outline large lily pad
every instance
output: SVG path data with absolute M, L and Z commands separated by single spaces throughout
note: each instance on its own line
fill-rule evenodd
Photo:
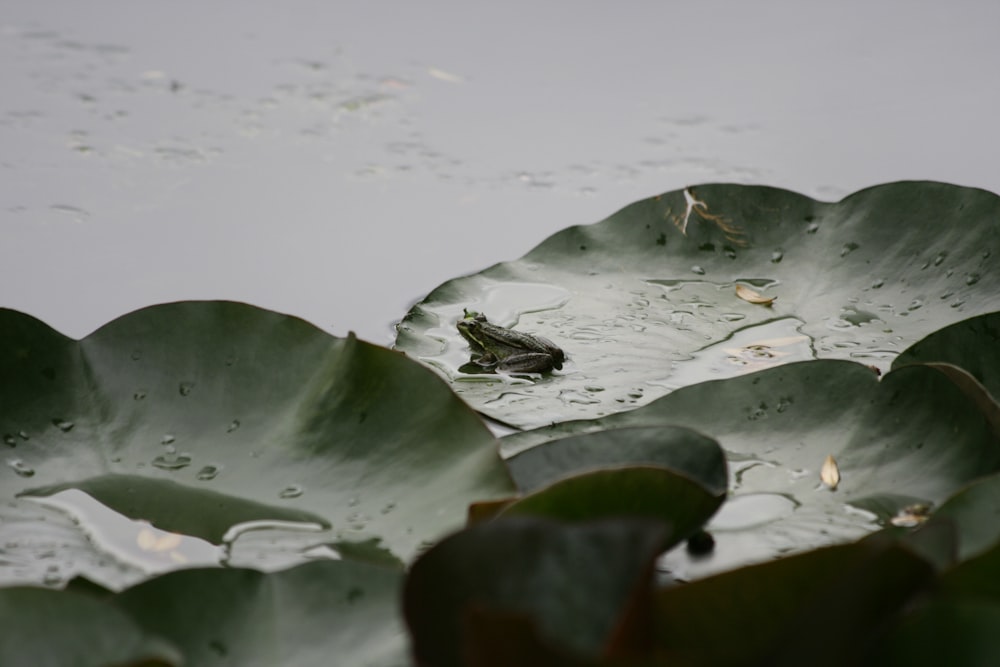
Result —
M 592 418 L 640 406 L 681 386 L 814 357 L 858 360 L 884 369 L 902 349 L 946 324 L 1000 308 L 1000 272 L 991 270 L 1000 251 L 1000 198 L 990 192 L 931 182 L 900 182 L 863 190 L 835 203 L 824 203 L 784 190 L 758 186 L 704 185 L 640 201 L 593 225 L 567 228 L 549 238 L 523 257 L 441 285 L 413 308 L 400 325 L 396 347 L 438 369 L 469 403 L 492 418 L 520 427 L 532 427 L 569 419 Z M 454 327 L 466 307 L 484 313 L 496 323 L 543 335 L 562 346 L 570 359 L 562 371 L 535 380 L 457 372 L 470 353 Z M 749 302 L 735 293 L 739 283 L 775 301 L 770 305 Z
M 1000 400 L 1000 312 L 993 312 L 958 322 L 933 333 L 904 350 L 893 362 L 894 368 L 907 364 L 942 362 L 960 367 L 967 371 L 991 393 L 995 400 Z
M 7 466 L 0 470 L 2 477 L 4 537 L 18 548 L 31 549 L 34 524 L 26 518 L 40 511 L 32 499 L 14 497 L 32 489 L 78 487 L 130 517 L 165 521 L 172 530 L 219 542 L 225 524 L 251 520 L 320 521 L 330 529 L 314 536 L 313 543 L 376 538 L 400 558 L 409 559 L 422 543 L 462 524 L 467 501 L 508 494 L 513 489 L 486 426 L 435 375 L 401 355 L 351 338 L 337 339 L 300 320 L 240 304 L 224 302 L 188 302 L 151 307 L 120 318 L 80 341 L 68 339 L 35 319 L 12 311 L 0 311 L 0 433 L 5 433 Z M 187 489 L 163 498 L 173 487 Z
M 905 366 L 880 379 L 866 366 L 845 361 L 826 360 L 790 364 L 749 375 L 685 387 L 634 411 L 596 420 L 569 422 L 503 438 L 503 448 L 510 454 L 552 439 L 604 429 L 672 423 L 697 430 L 718 439 L 729 461 L 731 496 L 708 526 L 717 539 L 711 556 L 694 558 L 679 549 L 668 554 L 664 564 L 682 578 L 696 577 L 801 550 L 853 540 L 886 524 L 896 513 L 915 503 L 938 505 L 969 481 L 1000 469 L 1000 445 L 987 418 L 947 376 L 925 365 Z M 821 481 L 820 471 L 828 455 L 836 462 L 840 480 L 835 491 Z
M 623 520 L 567 524 L 519 516 L 478 524 L 440 542 L 415 562 L 404 586 L 404 615 L 412 636 L 414 655 L 419 665 L 454 666 L 469 664 L 466 659 L 478 642 L 501 639 L 495 650 L 514 642 L 515 633 L 476 632 L 484 626 L 532 628 L 539 644 L 585 658 L 595 659 L 611 639 L 621 617 L 649 603 L 654 558 L 663 550 L 671 532 L 664 524 L 655 521 Z
M 0 619 L 5 630 L 0 637 L 0 659 L 4 665 L 149 665 L 215 665 L 315 667 L 333 664 L 401 667 L 408 664 L 404 629 L 396 611 L 403 572 L 362 563 L 319 561 L 268 574 L 246 569 L 193 569 L 165 574 L 114 595 L 93 589 L 88 593 L 20 587 L 0 589 Z

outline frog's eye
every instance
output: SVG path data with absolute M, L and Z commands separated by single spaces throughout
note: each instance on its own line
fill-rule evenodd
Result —
M 473 321 L 479 323 L 487 322 L 486 321 L 486 317 L 484 314 L 480 313 L 475 316 L 475 317 Z

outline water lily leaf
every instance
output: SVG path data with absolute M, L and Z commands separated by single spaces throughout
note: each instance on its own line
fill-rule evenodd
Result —
M 1000 545 L 994 547 L 963 562 L 941 576 L 931 595 L 902 619 L 887 635 L 870 664 L 938 665 L 943 664 L 970 665 L 993 665 L 1000 659 L 1000 637 L 996 631 L 1000 620 Z
M 670 546 L 690 536 L 714 514 L 724 499 L 724 491 L 714 495 L 699 483 L 670 469 L 653 466 L 628 466 L 618 468 L 590 471 L 559 480 L 512 503 L 501 511 L 500 517 L 524 515 L 539 516 L 568 521 L 581 521 L 620 517 L 635 517 L 661 520 L 673 527 Z
M 963 561 L 976 556 L 1000 544 L 1000 522 L 996 521 L 1000 513 L 1000 475 L 994 474 L 973 482 L 948 499 L 932 515 L 934 521 L 946 521 L 952 523 L 957 527 L 958 537 L 958 558 Z
M 46 497 L 70 489 L 80 490 L 112 509 L 128 517 L 143 519 L 163 530 L 181 532 L 189 536 L 201 538 L 215 544 L 222 544 L 224 536 L 233 526 L 252 521 L 294 522 L 327 526 L 326 519 L 320 515 L 293 508 L 288 508 L 256 502 L 206 489 L 194 488 L 171 480 L 148 478 L 135 475 L 106 475 L 84 480 L 31 489 L 21 495 L 29 497 Z
M 720 495 L 726 491 L 728 479 L 724 454 L 716 441 L 693 430 L 681 427 L 656 425 L 651 427 L 640 427 L 604 430 L 550 441 L 523 451 L 506 459 L 506 464 L 517 487 L 523 492 L 532 491 L 566 476 L 583 471 L 615 466 L 645 464 L 663 467 L 679 472 L 700 483 L 713 494 Z
M 565 524 L 536 518 L 516 517 L 480 523 L 441 541 L 414 562 L 404 586 L 404 615 L 411 634 L 413 653 L 418 663 L 443 667 L 465 665 L 464 655 L 480 653 L 475 643 L 497 638 L 489 628 L 519 626 L 520 642 L 525 625 L 535 629 L 531 641 L 584 658 L 595 658 L 612 637 L 617 621 L 634 606 L 648 604 L 655 556 L 662 550 L 670 532 L 661 522 L 625 520 Z
M 916 342 L 901 353 L 893 362 L 893 368 L 914 363 L 943 362 L 957 366 L 967 371 L 995 397 L 1000 397 L 1000 312 L 993 312 L 964 320 L 945 327 Z
M 76 665 L 83 667 L 105 667 L 109 665 L 127 665 L 155 667 L 178 666 L 184 664 L 182 654 L 174 645 L 147 631 L 129 615 L 98 599 L 80 593 L 24 587 L 0 588 L 0 665 Z
M 402 574 L 399 570 L 348 561 L 319 561 L 268 574 L 246 569 L 194 569 L 168 573 L 135 586 L 110 599 L 114 605 L 136 619 L 146 631 L 163 637 L 180 648 L 188 665 L 222 664 L 269 667 L 280 665 L 309 667 L 335 664 L 394 666 L 407 666 L 405 633 L 396 611 Z
M 882 625 L 933 578 L 934 567 L 905 548 L 889 540 L 868 540 L 851 544 L 828 547 L 768 563 L 762 563 L 660 591 L 656 598 L 656 635 L 659 664 L 712 665 L 798 665 L 802 664 L 831 665 L 856 664 L 872 645 Z M 725 633 L 725 641 L 720 641 L 720 632 Z
M 7 466 L 0 470 L 7 500 L 32 489 L 88 488 L 134 517 L 167 521 L 173 531 L 217 539 L 226 522 L 254 519 L 321 520 L 332 528 L 313 537 L 316 544 L 377 538 L 400 559 L 409 559 L 423 542 L 462 525 L 467 502 L 510 494 L 514 490 L 487 428 L 435 375 L 402 355 L 351 338 L 337 339 L 296 318 L 230 302 L 185 302 L 152 307 L 124 316 L 77 342 L 24 314 L 0 309 L 0 433 L 6 433 Z M 4 518 L 4 536 L 28 549 L 33 528 L 21 499 L 0 506 L 0 514 L 10 514 L 22 531 L 12 536 Z
M 927 182 L 899 182 L 865 189 L 835 203 L 819 202 L 798 194 L 769 187 L 734 185 L 702 185 L 636 202 L 595 225 L 569 227 L 547 239 L 523 257 L 441 285 L 410 311 L 399 326 L 396 347 L 436 368 L 472 406 L 499 421 L 525 428 L 633 409 L 682 386 L 817 357 L 855 360 L 884 369 L 903 347 L 918 341 L 946 323 L 1000 309 L 1000 272 L 993 270 L 1000 224 L 1000 197 L 981 190 Z M 561 371 L 534 379 L 462 374 L 458 368 L 469 359 L 469 349 L 454 327 L 466 308 L 485 314 L 492 322 L 552 339 L 569 357 Z M 744 285 L 775 301 L 766 309 L 736 296 L 733 285 Z
M 695 557 L 679 549 L 669 553 L 662 564 L 685 580 L 802 550 L 851 541 L 885 526 L 902 508 L 919 503 L 937 506 L 970 481 L 1000 469 L 1000 444 L 986 418 L 945 375 L 926 365 L 904 366 L 880 379 L 863 365 L 844 361 L 823 360 L 790 364 L 748 375 L 685 387 L 636 410 L 595 420 L 570 422 L 504 437 L 501 448 L 509 455 L 552 439 L 601 430 L 672 423 L 702 432 L 716 439 L 725 451 L 730 471 L 730 497 L 707 526 L 717 544 L 710 555 Z M 840 478 L 836 492 L 820 482 L 819 471 L 827 456 L 835 457 Z

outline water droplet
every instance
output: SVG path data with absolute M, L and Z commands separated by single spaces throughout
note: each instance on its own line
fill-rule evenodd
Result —
M 944 261 L 947 256 L 947 252 L 942 252 L 937 255 L 933 261 L 934 266 L 938 266 Z
M 236 430 L 240 427 L 240 421 L 234 419 L 229 425 L 227 428 L 227 432 L 232 432 Z
M 13 435 L 8 433 L 3 435 L 3 439 L 4 443 L 11 447 L 16 447 L 17 441 Z
M 201 481 L 209 481 L 215 478 L 221 470 L 221 466 L 211 465 L 206 465 L 197 472 L 196 478 Z
M 981 276 L 977 273 L 971 273 L 966 275 L 965 281 L 967 285 L 973 285 L 979 282 Z
M 357 506 L 360 500 L 356 497 L 350 497 L 348 501 L 348 506 L 351 507 Z
M 878 278 L 871 284 L 871 288 L 875 289 L 879 289 L 884 286 L 885 282 L 885 278 Z
M 141 351 L 139 350 L 133 350 L 130 355 L 132 360 L 137 361 L 141 359 L 142 355 Z
M 194 387 L 194 382 L 181 382 L 179 385 L 179 392 L 181 396 L 186 396 L 190 395 Z
M 30 439 L 30 435 L 24 430 L 19 430 L 18 432 L 18 436 L 22 439 L 26 441 Z
M 816 233 L 819 228 L 819 222 L 813 222 L 808 225 L 806 229 L 807 233 L 812 234 Z
M 382 515 L 389 514 L 396 507 L 396 503 L 390 502 L 384 506 L 381 510 Z
M 137 390 L 133 395 L 133 399 L 137 401 L 143 400 L 147 396 L 147 392 L 144 390 Z
M 858 243 L 850 242 L 845 244 L 844 243 L 839 256 L 843 257 L 852 252 L 860 247 Z
M 182 469 L 189 466 L 192 462 L 192 455 L 185 453 L 178 454 L 168 453 L 157 456 L 151 462 L 153 466 L 163 470 L 174 471 Z
M 737 254 L 734 248 L 725 245 L 724 249 L 724 253 L 726 257 L 732 260 L 736 259 Z
M 283 499 L 290 499 L 299 497 L 304 494 L 304 489 L 298 485 L 289 485 L 280 491 L 278 495 Z
M 74 422 L 67 420 L 58 418 L 54 418 L 51 423 L 63 432 L 68 432 L 74 428 L 75 424 Z
M 780 263 L 783 258 L 783 251 L 777 248 L 771 255 L 770 261 L 773 263 Z
M 162 445 L 169 445 L 175 441 L 175 437 L 172 433 L 167 433 L 162 436 L 160 443 Z
M 63 579 L 59 572 L 50 570 L 45 573 L 42 580 L 44 585 L 49 586 L 57 586 L 63 583 Z
M 916 310 L 920 308 L 924 305 L 922 300 L 919 299 L 915 299 L 908 305 L 907 310 L 911 311 Z
M 692 272 L 698 275 L 704 275 L 706 272 L 704 268 L 698 265 L 694 265 L 690 268 Z
M 35 474 L 35 470 L 26 464 L 20 459 L 9 459 L 6 464 L 19 476 L 27 478 L 27 477 L 31 477 Z
M 746 318 L 746 315 L 739 313 L 722 313 L 719 317 L 720 321 L 730 322 L 734 322 L 739 321 Z

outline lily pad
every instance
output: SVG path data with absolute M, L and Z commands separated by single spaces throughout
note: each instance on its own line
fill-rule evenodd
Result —
M 655 426 L 604 430 L 550 441 L 523 451 L 506 459 L 506 463 L 515 483 L 522 492 L 532 491 L 566 476 L 588 470 L 617 466 L 643 464 L 665 467 L 683 474 L 700 483 L 713 494 L 720 495 L 726 491 L 728 481 L 724 454 L 716 441 L 693 430 L 674 426 Z
M 893 368 L 913 363 L 943 362 L 957 366 L 967 371 L 991 393 L 995 400 L 1000 397 L 1000 312 L 994 312 L 964 320 L 943 328 L 915 343 L 901 353 L 893 362 Z
M 402 571 L 349 561 L 316 561 L 271 574 L 245 569 L 192 569 L 165 574 L 114 595 L 90 585 L 87 592 L 21 588 L 0 589 L 0 619 L 5 630 L 0 640 L 0 661 L 5 665 L 157 665 L 215 665 L 317 667 L 335 664 L 393 667 L 408 665 L 405 633 L 396 611 Z
M 934 567 L 903 547 L 885 539 L 828 547 L 777 561 L 744 568 L 658 592 L 655 612 L 657 655 L 662 664 L 731 665 L 833 665 L 856 664 L 876 640 L 882 624 L 933 579 Z M 725 633 L 725 641 L 720 641 L 720 631 Z
M 441 541 L 414 563 L 404 586 L 404 615 L 412 637 L 413 652 L 417 663 L 443 667 L 463 665 L 471 642 L 495 637 L 484 630 L 491 625 L 530 627 L 537 631 L 538 643 L 584 658 L 595 659 L 609 642 L 620 618 L 649 602 L 654 559 L 663 549 L 670 532 L 662 522 L 626 520 L 568 524 L 519 516 L 480 523 Z
M 879 379 L 868 367 L 847 361 L 825 360 L 784 365 L 753 374 L 685 387 L 634 411 L 594 420 L 570 422 L 504 437 L 501 448 L 509 455 L 550 440 L 599 430 L 673 423 L 705 433 L 718 441 L 726 453 L 730 474 L 730 497 L 708 525 L 717 546 L 709 556 L 694 557 L 678 549 L 667 555 L 663 564 L 684 580 L 803 550 L 851 541 L 886 525 L 897 512 L 916 502 L 937 506 L 970 481 L 1000 469 L 1000 445 L 988 420 L 945 375 L 925 365 L 905 366 Z M 841 478 L 835 491 L 820 480 L 821 466 L 832 455 Z
M 218 539 L 224 523 L 256 520 L 322 520 L 330 529 L 315 536 L 314 544 L 377 538 L 400 559 L 410 559 L 421 544 L 461 525 L 468 501 L 510 494 L 513 488 L 488 429 L 435 375 L 402 355 L 351 338 L 337 339 L 298 319 L 231 302 L 185 302 L 146 308 L 118 319 L 80 341 L 68 339 L 27 314 L 0 310 L 0 433 L 5 433 L 7 467 L 0 469 L 6 501 L 0 509 L 10 550 L 30 549 L 34 526 L 24 518 L 36 511 L 31 499 L 14 497 L 30 490 L 87 489 L 133 517 L 166 521 L 172 531 Z M 9 518 L 20 528 L 12 535 L 6 527 Z M 170 493 L 170 497 L 144 498 L 146 493 Z
M 670 546 L 688 537 L 702 526 L 716 511 L 724 499 L 724 491 L 714 495 L 699 483 L 670 469 L 654 466 L 629 466 L 582 473 L 557 481 L 510 504 L 499 513 L 501 517 L 526 515 L 546 517 L 567 521 L 583 521 L 625 517 L 657 519 L 672 527 L 671 541 L 665 546 Z
M 405 633 L 397 612 L 401 571 L 347 561 L 320 561 L 269 574 L 243 569 L 196 569 L 168 573 L 127 590 L 112 598 L 112 603 L 138 621 L 146 631 L 165 638 L 180 649 L 189 665 L 220 664 L 269 667 L 280 665 L 308 667 L 335 664 L 392 667 L 407 665 Z
M 898 182 L 865 189 L 835 203 L 825 203 L 788 191 L 762 186 L 706 185 L 675 191 L 631 204 L 598 224 L 565 228 L 522 257 L 443 284 L 415 306 L 399 325 L 396 347 L 437 369 L 469 404 L 496 420 L 524 429 L 570 419 L 593 418 L 638 407 L 678 388 L 706 380 L 729 377 L 785 363 L 815 358 L 855 360 L 884 369 L 900 351 L 943 325 L 1000 308 L 1000 273 L 992 269 L 1000 249 L 1000 197 L 985 191 L 932 182 Z M 550 338 L 569 357 L 562 371 L 534 378 L 502 375 L 467 375 L 457 371 L 470 354 L 455 326 L 466 308 L 485 314 L 492 322 Z M 736 294 L 742 284 L 758 295 L 749 301 Z
M 109 665 L 133 665 L 137 667 L 179 666 L 184 663 L 180 651 L 170 643 L 144 629 L 129 615 L 98 599 L 80 593 L 25 587 L 13 587 L 0 589 L 0 663 L 4 665 L 76 665 L 80 667 L 105 667 Z

